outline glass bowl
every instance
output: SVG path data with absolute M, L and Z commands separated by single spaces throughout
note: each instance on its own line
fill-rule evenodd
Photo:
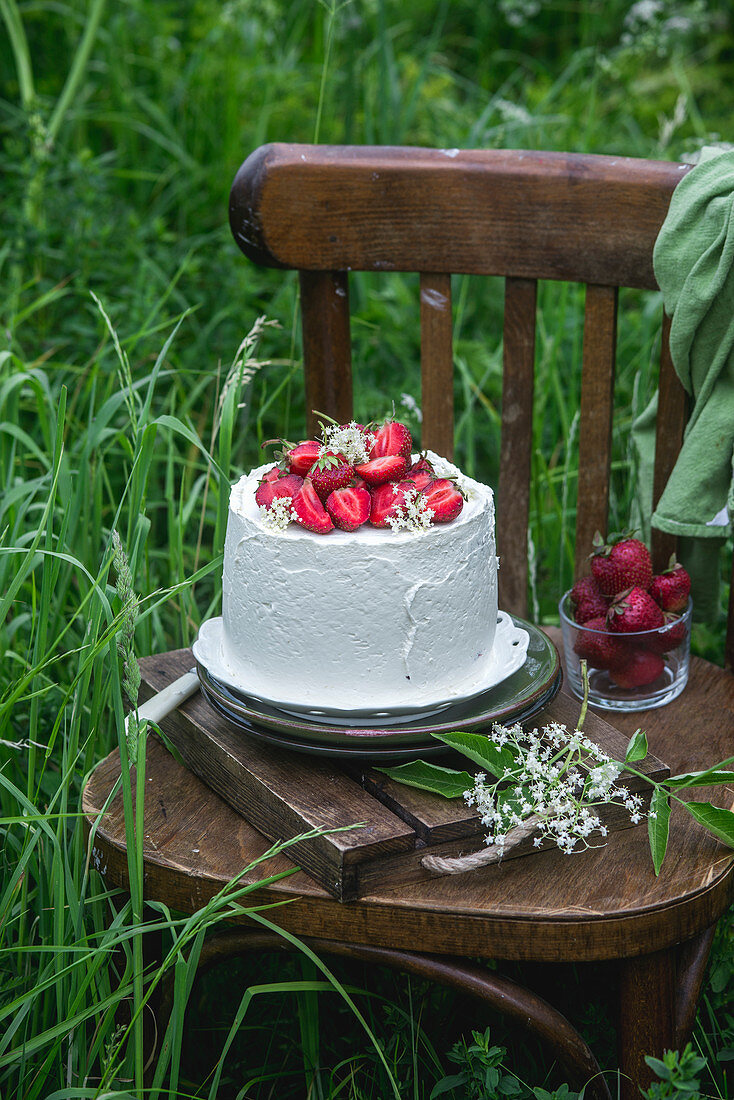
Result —
M 589 704 L 608 710 L 638 711 L 660 707 L 677 697 L 686 685 L 690 662 L 691 600 L 679 617 L 659 629 L 632 633 L 608 632 L 590 628 L 575 622 L 568 591 L 558 603 L 563 640 L 566 682 L 574 694 L 582 700 L 584 691 L 580 662 L 586 658 L 589 687 Z

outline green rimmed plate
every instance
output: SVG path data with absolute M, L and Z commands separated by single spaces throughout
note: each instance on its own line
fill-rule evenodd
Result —
M 297 716 L 246 696 L 219 682 L 198 662 L 197 669 L 204 695 L 211 706 L 249 735 L 279 747 L 320 755 L 377 760 L 395 760 L 445 752 L 446 746 L 435 740 L 431 734 L 456 730 L 482 731 L 496 722 L 507 724 L 528 721 L 552 701 L 560 687 L 562 678 L 559 654 L 551 640 L 537 627 L 514 616 L 513 621 L 529 633 L 527 656 L 523 665 L 505 681 L 468 700 L 414 720 L 378 727 L 347 727 Z

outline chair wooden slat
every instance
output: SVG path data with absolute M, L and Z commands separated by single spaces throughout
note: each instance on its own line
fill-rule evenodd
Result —
M 307 422 L 309 435 L 318 433 L 318 425 L 314 410 L 327 414 L 340 422 L 349 421 L 352 417 L 353 405 L 348 280 L 345 272 L 332 271 L 328 272 L 300 272 L 300 278 Z
M 579 438 L 579 463 L 576 530 L 576 577 L 587 571 L 585 558 L 591 552 L 595 531 L 607 535 L 612 438 L 612 425 L 618 291 L 616 287 L 589 285 L 587 289 L 584 324 L 583 359 Z
M 451 275 L 422 273 L 420 277 L 420 309 L 422 389 L 421 400 L 422 416 L 422 445 L 452 460 L 454 447 L 453 350 Z
M 532 416 L 533 402 L 537 284 L 535 280 L 507 278 L 505 285 L 505 301 L 503 355 L 502 446 L 497 502 L 498 551 L 501 559 L 499 574 L 499 601 L 502 610 L 527 618 L 528 601 L 527 592 L 528 559 L 527 546 L 532 440 Z
M 669 343 L 670 319 L 664 314 L 662 331 L 660 365 L 653 488 L 653 508 L 656 506 L 675 464 L 682 440 L 687 419 L 687 396 L 675 372 L 670 355 Z M 654 570 L 658 572 L 666 568 L 670 558 L 676 549 L 676 536 L 651 527 L 651 548 Z
M 258 264 L 312 270 L 393 270 L 483 274 L 582 281 L 656 289 L 651 246 L 664 219 L 673 189 L 690 166 L 631 158 L 506 150 L 447 150 L 271 144 L 253 153 L 243 164 L 232 186 L 229 223 L 240 249 Z

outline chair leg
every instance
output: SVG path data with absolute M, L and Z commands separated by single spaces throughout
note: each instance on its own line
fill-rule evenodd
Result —
M 676 1032 L 675 1021 L 675 948 L 620 961 L 618 1002 L 618 1058 L 621 1076 L 620 1091 L 621 1100 L 639 1100 L 639 1089 L 649 1087 L 654 1075 L 645 1062 L 645 1055 L 662 1056 L 664 1050 L 675 1047 Z
M 677 988 L 676 1007 L 676 1030 L 675 1045 L 678 1050 L 682 1049 L 690 1039 L 695 1020 L 697 1006 L 704 980 L 709 956 L 716 928 L 715 925 L 693 939 L 681 945 L 678 951 L 676 983 Z
M 540 1040 L 557 1060 L 569 1083 L 577 1089 L 586 1084 L 586 1100 L 609 1100 L 610 1094 L 595 1057 L 581 1036 L 565 1017 L 540 997 L 514 982 L 482 967 L 448 957 L 428 956 L 384 948 L 301 937 L 304 943 L 318 953 L 347 957 L 386 966 L 448 987 L 477 998 L 485 1005 L 497 1010 Z M 231 957 L 254 951 L 297 949 L 277 933 L 233 929 L 217 933 L 207 939 L 203 945 L 197 975 Z M 159 1028 L 163 1034 L 172 1006 L 172 986 L 170 980 L 161 992 Z

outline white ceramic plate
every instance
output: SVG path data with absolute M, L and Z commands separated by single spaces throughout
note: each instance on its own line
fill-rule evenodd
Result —
M 398 723 L 407 715 L 417 718 L 434 714 L 439 710 L 469 699 L 503 682 L 525 663 L 529 640 L 529 633 L 516 625 L 507 613 L 498 612 L 498 623 L 490 662 L 475 679 L 461 684 L 455 693 L 448 697 L 444 693 L 434 698 L 425 698 L 416 704 L 387 706 L 379 710 L 372 708 L 361 709 L 308 704 L 297 698 L 276 698 L 264 694 L 239 673 L 233 671 L 222 657 L 222 638 L 223 624 L 221 616 L 204 621 L 192 648 L 195 659 L 215 680 L 241 694 L 299 716 L 328 717 L 331 724 L 351 724 L 356 717 L 363 725 L 372 722 L 379 725 Z

